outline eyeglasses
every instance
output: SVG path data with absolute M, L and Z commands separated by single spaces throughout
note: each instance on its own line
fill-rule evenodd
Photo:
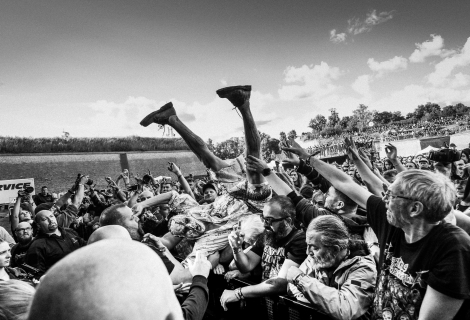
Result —
M 282 218 L 274 219 L 276 218 L 266 217 L 266 219 L 263 215 L 259 215 L 260 219 L 263 223 L 269 224 L 267 225 L 272 225 L 272 223 L 281 221 L 286 219 L 290 217 L 288 216 Z
M 22 232 L 29 231 L 32 229 L 29 227 L 27 228 L 17 228 L 16 227 L 15 232 Z
M 390 190 L 388 190 L 384 193 L 385 192 L 382 192 L 383 198 L 384 201 L 388 201 L 390 198 L 392 199 L 399 198 L 414 201 L 418 201 L 418 200 L 411 198 L 406 197 L 397 195 L 393 195 Z

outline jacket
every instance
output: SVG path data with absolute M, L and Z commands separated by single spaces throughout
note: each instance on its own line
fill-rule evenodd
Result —
M 25 259 L 26 263 L 40 270 L 40 276 L 56 263 L 68 254 L 86 245 L 86 242 L 76 234 L 73 230 L 65 228 L 59 227 L 58 228 L 61 233 L 61 237 L 54 234 L 49 235 L 40 232 L 31 245 L 27 252 Z
M 185 320 L 202 320 L 208 305 L 209 299 L 209 293 L 207 285 L 207 279 L 203 276 L 198 275 L 192 278 L 192 284 L 189 293 L 187 297 L 181 306 L 183 314 Z
M 357 319 L 362 316 L 367 317 L 367 312 L 373 301 L 377 274 L 376 265 L 373 256 L 369 254 L 367 249 L 353 252 L 338 266 L 329 280 L 324 271 L 313 268 L 313 259 L 309 256 L 302 264 L 299 269 L 307 276 L 300 277 L 297 286 L 290 284 L 288 290 L 290 295 L 293 295 L 297 300 L 311 304 L 316 308 L 322 311 L 336 319 L 346 320 L 347 319 Z

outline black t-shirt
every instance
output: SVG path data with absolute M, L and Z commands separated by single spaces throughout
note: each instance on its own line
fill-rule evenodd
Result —
M 286 258 L 291 260 L 300 265 L 307 257 L 306 251 L 307 249 L 305 232 L 294 228 L 290 233 L 273 247 L 269 245 L 265 244 L 264 238 L 265 240 L 264 234 L 259 237 L 255 244 L 250 250 L 261 257 L 262 275 L 262 279 L 263 281 L 277 276 Z
M 407 243 L 402 229 L 394 227 L 388 223 L 386 215 L 387 210 L 381 198 L 376 196 L 370 196 L 367 202 L 368 221 L 379 240 L 380 248 L 379 271 L 375 297 L 371 319 L 383 319 L 386 312 L 388 319 L 418 319 L 419 312 L 428 284 L 437 291 L 452 298 L 466 300 L 454 319 L 466 319 L 465 315 L 469 310 L 470 288 L 470 277 L 466 276 L 470 268 L 470 236 L 460 228 L 443 221 L 432 229 L 425 237 L 414 243 Z
M 26 245 L 22 245 L 18 243 L 12 247 L 11 252 L 10 267 L 14 268 L 17 267 L 21 267 L 21 265 L 25 263 L 25 257 L 28 250 L 31 245 L 32 241 Z

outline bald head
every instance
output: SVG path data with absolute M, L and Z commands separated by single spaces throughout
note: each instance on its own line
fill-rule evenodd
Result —
M 51 268 L 37 289 L 30 311 L 29 320 L 39 319 L 76 320 L 80 319 L 99 320 L 113 320 L 117 319 L 126 320 L 150 320 L 171 319 L 178 320 L 183 319 L 182 311 L 174 293 L 171 281 L 167 271 L 161 259 L 148 247 L 138 242 L 112 239 L 107 239 L 75 251 L 61 260 Z
M 101 227 L 92 233 L 88 241 L 88 245 L 101 240 L 108 239 L 113 239 L 132 240 L 128 232 L 124 227 L 117 225 L 108 225 L 110 226 L 105 226 Z

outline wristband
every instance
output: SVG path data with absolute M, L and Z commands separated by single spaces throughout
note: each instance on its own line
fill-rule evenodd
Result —
M 310 155 L 306 158 L 306 162 L 309 166 L 310 164 L 310 162 L 311 158 L 316 154 L 312 154 Z
M 239 300 L 244 300 L 245 298 L 243 295 L 241 289 L 242 289 L 241 287 L 237 289 L 238 296 Z
M 298 275 L 294 277 L 292 281 L 295 286 L 299 286 L 299 282 L 301 277 L 305 276 L 305 274 L 303 273 L 299 273 Z

